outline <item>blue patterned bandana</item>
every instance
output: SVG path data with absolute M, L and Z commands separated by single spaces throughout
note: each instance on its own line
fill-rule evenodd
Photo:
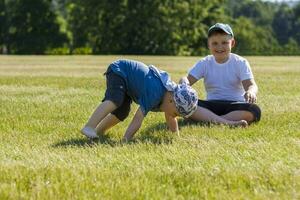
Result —
M 197 93 L 192 87 L 184 83 L 182 84 L 178 84 L 174 91 L 173 96 L 177 110 L 181 116 L 185 117 L 186 118 L 190 117 L 197 109 L 198 98 Z

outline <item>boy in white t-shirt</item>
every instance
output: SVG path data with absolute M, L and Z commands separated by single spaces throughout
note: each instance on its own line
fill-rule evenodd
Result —
M 198 100 L 198 109 L 190 118 L 196 121 L 207 121 L 221 123 L 219 117 L 228 120 L 236 121 L 245 120 L 249 124 L 260 120 L 261 112 L 260 108 L 256 104 L 258 88 L 256 84 L 248 61 L 244 58 L 235 54 L 231 53 L 231 49 L 235 44 L 234 35 L 231 28 L 228 24 L 218 23 L 209 28 L 208 33 L 208 47 L 212 55 L 209 55 L 197 62 L 189 71 L 187 78 L 191 86 L 192 85 L 203 77 L 205 89 L 207 93 L 207 100 Z M 186 80 L 184 77 L 181 81 Z

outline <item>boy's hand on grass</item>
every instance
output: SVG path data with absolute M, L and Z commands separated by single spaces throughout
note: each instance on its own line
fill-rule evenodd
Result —
M 178 124 L 176 117 L 168 115 L 169 114 L 165 113 L 165 117 L 166 123 L 168 127 L 171 132 L 176 132 L 177 134 L 178 135 L 179 135 L 179 131 Z

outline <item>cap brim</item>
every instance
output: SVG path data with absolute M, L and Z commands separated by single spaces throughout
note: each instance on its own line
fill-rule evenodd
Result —
M 219 30 L 223 31 L 229 35 L 234 35 L 232 33 L 222 28 L 218 27 L 214 27 L 210 29 L 208 33 L 208 36 L 210 36 L 213 31 L 218 31 Z

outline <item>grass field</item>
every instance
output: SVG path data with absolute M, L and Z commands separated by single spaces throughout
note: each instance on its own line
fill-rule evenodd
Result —
M 263 111 L 261 121 L 245 129 L 213 125 L 208 126 L 180 123 L 180 138 L 165 130 L 163 113 L 150 113 L 145 120 L 133 143 L 123 145 L 119 142 L 133 114 L 124 122 L 118 125 L 99 141 L 91 142 L 84 138 L 79 131 L 103 96 L 105 88 L 105 80 L 102 74 L 109 63 L 122 56 L 72 56 L 66 57 L 44 56 L 0 56 L 0 199 L 152 199 L 300 199 L 300 57 L 248 57 L 259 86 L 258 103 Z M 176 57 L 126 56 L 149 64 L 153 64 L 169 72 L 174 80 L 178 80 L 200 58 L 194 57 Z M 200 93 L 201 98 L 205 98 L 202 81 L 194 86 Z

